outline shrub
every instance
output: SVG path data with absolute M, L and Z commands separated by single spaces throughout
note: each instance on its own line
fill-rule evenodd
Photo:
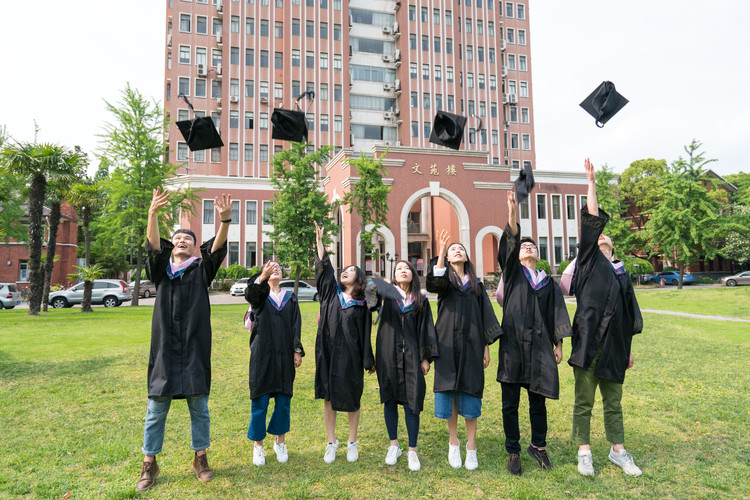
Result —
M 226 278 L 227 276 L 227 269 L 223 267 L 220 267 L 217 272 L 215 278 L 217 280 L 222 280 Z
M 653 265 L 647 260 L 634 257 L 630 256 L 625 256 L 623 262 L 624 268 L 633 276 L 640 274 L 653 274 L 654 270 Z M 636 268 L 635 264 L 639 264 Z
M 245 267 L 238 264 L 234 264 L 226 268 L 226 279 L 237 280 L 242 278 L 251 277 L 250 271 Z
M 537 263 L 536 267 L 537 271 L 542 270 L 544 270 L 549 276 L 551 273 L 551 268 L 549 262 L 546 260 L 539 260 Z
M 558 275 L 561 275 L 571 262 L 569 260 L 565 260 L 559 263 L 556 271 Z

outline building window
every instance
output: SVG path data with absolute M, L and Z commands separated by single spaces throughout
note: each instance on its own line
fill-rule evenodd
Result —
M 436 65 L 434 69 L 434 75 L 435 81 L 441 81 L 442 77 L 442 69 L 440 65 Z
M 191 28 L 191 16 L 188 14 L 180 14 L 180 32 L 190 32 Z
M 453 52 L 453 42 L 451 38 L 446 38 L 446 53 L 448 54 L 452 54 Z
M 428 8 L 426 7 L 422 7 L 421 10 L 421 22 L 426 23 L 428 22 Z
M 247 163 L 252 163 L 253 161 L 254 153 L 254 149 L 253 144 L 245 144 L 244 151 L 244 161 Z
M 301 63 L 300 58 L 301 60 L 301 51 L 299 50 L 293 49 L 292 52 L 292 66 L 295 67 L 299 67 Z
M 561 200 L 560 195 L 552 195 L 552 211 L 553 211 L 552 215 L 553 219 L 557 220 L 561 219 Z
M 255 242 L 246 242 L 245 263 L 245 267 L 249 269 L 254 268 L 257 264 L 257 251 Z
M 313 51 L 306 51 L 306 67 L 309 68 L 313 68 L 315 67 L 314 62 L 315 58 L 314 53 Z
M 418 93 L 416 92 L 411 92 L 410 98 L 410 104 L 412 108 L 416 108 L 418 105 Z
M 546 195 L 542 194 L 537 194 L 537 219 L 546 219 Z
M 334 132 L 342 132 L 343 128 L 343 121 L 342 116 L 338 115 L 334 117 Z
M 29 279 L 29 268 L 27 260 L 19 260 L 19 273 L 18 282 L 27 282 Z
M 514 14 L 513 3 L 509 2 L 506 2 L 505 7 L 506 7 L 505 12 L 505 16 L 509 18 L 513 18 Z
M 190 64 L 190 57 L 191 47 L 184 45 L 180 45 L 178 54 L 178 62 L 181 64 Z
M 431 127 L 431 123 L 429 122 L 425 122 L 424 125 L 424 138 L 428 138 L 430 137 Z
M 212 49 L 212 66 L 216 67 L 222 65 L 222 51 L 219 49 Z
M 250 97 L 250 98 L 254 97 L 254 81 L 252 80 L 246 80 L 245 83 L 245 97 Z
M 529 123 L 529 108 L 521 108 L 521 122 L 524 123 Z
M 519 83 L 519 93 L 520 97 L 528 97 L 528 82 L 523 82 L 523 81 Z
M 334 86 L 334 101 L 339 102 L 341 102 L 343 98 L 343 90 L 342 85 L 336 84 Z
M 260 123 L 259 125 L 261 130 L 267 130 L 268 128 L 268 113 L 260 113 Z
M 425 92 L 423 95 L 423 108 L 426 109 L 430 109 L 430 93 Z
M 320 27 L 320 38 L 323 39 L 328 39 L 328 23 L 324 22 L 321 22 Z
M 246 35 L 254 35 L 255 31 L 255 19 L 253 18 L 246 18 L 246 27 L 245 31 Z
M 520 217 L 522 219 L 529 219 L 529 198 L 525 198 L 523 202 L 519 203 L 519 207 Z
M 190 94 L 190 82 L 189 78 L 185 77 L 179 77 L 178 84 L 178 95 L 182 95 L 189 96 Z
M 239 51 L 239 47 L 231 47 L 230 52 L 230 63 L 234 65 L 240 64 L 239 63 L 239 58 L 240 60 Z
M 203 224 L 214 224 L 214 200 L 203 200 Z
M 452 11 L 450 10 L 446 10 L 445 13 L 445 25 L 447 26 L 451 26 L 452 24 Z
M 410 78 L 415 79 L 417 78 L 417 64 L 415 63 L 410 63 Z
M 525 150 L 529 150 L 531 149 L 530 142 L 530 134 L 522 134 L 522 149 Z
M 177 147 L 177 160 L 180 161 L 187 161 L 188 159 L 188 147 L 186 143 L 182 142 L 178 142 Z
M 436 24 L 440 24 L 440 20 L 441 18 L 439 9 L 435 8 L 434 10 L 433 8 L 433 23 Z
M 206 79 L 202 78 L 199 78 L 195 80 L 195 96 L 197 97 L 201 97 L 205 98 L 206 96 Z
M 231 112 L 230 110 L 230 115 L 229 120 L 230 128 L 238 128 L 239 126 L 239 112 L 237 111 L 232 110 Z M 231 158 L 231 153 L 230 155 L 230 160 Z
M 327 101 L 329 98 L 329 88 L 328 83 L 320 83 L 319 88 L 318 97 L 322 100 Z
M 492 118 L 496 118 L 498 114 L 497 111 L 497 103 L 493 102 L 490 105 L 490 115 Z
M 518 30 L 517 35 L 517 41 L 519 45 L 526 45 L 526 31 L 524 30 Z
M 519 149 L 519 135 L 516 133 L 512 133 L 511 136 L 511 149 Z
M 568 253 L 567 260 L 571 260 L 575 258 L 577 254 L 577 242 L 576 237 L 569 237 L 568 240 Z
M 430 78 L 430 71 L 429 64 L 423 64 L 422 67 L 422 74 L 423 80 L 429 80 Z
M 257 201 L 246 201 L 246 224 L 257 224 Z
M 239 33 L 240 29 L 240 18 L 237 16 L 231 16 L 230 21 L 230 29 L 231 33 Z
M 283 98 L 283 83 L 275 83 L 274 86 L 274 99 L 277 100 L 282 100 Z
M 419 136 L 419 123 L 416 121 L 412 121 L 411 123 L 412 137 L 416 137 L 415 138 Z
M 416 21 L 416 7 L 413 5 L 409 5 L 409 9 L 408 14 L 409 21 Z
M 292 21 L 292 35 L 295 36 L 299 36 L 300 34 L 300 19 L 293 18 Z
M 554 264 L 557 265 L 562 262 L 563 258 L 563 241 L 562 237 L 554 237 Z
M 519 55 L 519 70 L 522 71 L 527 71 L 527 60 L 526 56 L 522 55 Z
M 322 114 L 320 120 L 320 130 L 326 133 L 329 129 L 329 116 L 326 114 Z
M 493 21 L 488 21 L 487 27 L 487 31 L 489 36 L 494 36 L 495 34 L 495 28 L 494 30 L 495 25 Z M 488 5 L 492 5 L 492 2 L 489 2 Z
M 283 24 L 284 23 L 276 21 L 275 24 L 274 28 L 275 38 L 283 38 Z
M 263 18 L 260 22 L 260 35 L 263 37 L 268 37 L 269 35 L 269 21 L 267 20 L 263 20 Z
M 269 154 L 268 145 L 260 145 L 259 156 L 259 161 L 265 163 L 267 163 L 269 159 Z
M 263 210 L 262 219 L 263 224 L 271 224 L 272 222 L 270 218 L 273 205 L 273 201 L 262 201 L 262 206 Z
M 229 242 L 228 245 L 227 262 L 228 266 L 234 265 L 239 263 L 239 242 Z
M 273 255 L 274 251 L 273 244 L 272 242 L 264 242 L 263 245 L 263 262 L 264 266 L 267 262 L 273 260 L 274 256 Z
M 229 161 L 238 161 L 239 159 L 239 150 L 238 143 L 230 143 L 229 152 Z
M 312 38 L 315 36 L 315 28 L 314 21 L 306 21 L 306 36 Z
M 568 195 L 566 198 L 566 211 L 568 220 L 575 220 L 575 196 Z
M 455 99 L 453 95 L 448 95 L 447 98 L 447 110 L 450 111 L 454 111 L 455 105 Z
M 519 3 L 518 5 L 517 3 L 517 18 L 520 19 L 525 19 L 525 5 Z
M 513 54 L 508 54 L 507 58 L 508 60 L 508 69 L 511 70 L 515 70 L 516 68 L 516 56 Z
M 221 160 L 221 149 L 217 147 L 218 148 L 213 148 L 211 149 L 210 160 L 212 163 L 219 163 Z
M 340 24 L 335 24 L 334 27 L 334 40 L 336 41 L 340 41 L 341 37 L 342 29 Z
M 339 71 L 343 70 L 342 69 L 342 55 L 340 54 L 334 54 L 334 70 Z
M 204 16 L 196 16 L 196 33 L 199 34 L 206 34 L 208 33 L 207 22 L 207 18 Z
M 548 238 L 546 237 L 540 237 L 539 240 L 538 250 L 539 258 L 543 260 L 547 260 L 548 258 Z

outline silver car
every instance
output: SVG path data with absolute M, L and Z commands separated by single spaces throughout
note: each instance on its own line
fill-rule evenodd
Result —
M 6 308 L 9 309 L 13 309 L 17 305 L 21 304 L 21 293 L 15 283 L 0 283 L 0 309 Z
M 743 284 L 750 285 L 750 271 L 747 271 L 734 275 L 720 278 L 719 282 L 728 286 L 734 286 Z
M 101 280 L 94 280 L 92 291 L 92 304 L 101 304 L 107 307 L 114 307 L 118 306 L 123 302 L 132 300 L 132 292 L 128 284 L 120 280 L 115 280 L 103 279 Z M 52 307 L 57 308 L 71 307 L 75 304 L 79 304 L 83 301 L 84 283 L 82 282 L 69 288 L 50 293 L 49 299 L 49 303 Z
M 298 300 L 309 300 L 318 301 L 319 297 L 318 293 L 317 288 L 303 281 L 300 281 L 299 284 L 297 296 Z M 294 280 L 284 280 L 279 283 L 280 288 L 284 290 L 294 291 Z
M 156 287 L 154 283 L 148 280 L 141 280 L 139 284 L 139 297 L 149 298 L 156 295 Z M 131 281 L 129 284 L 131 291 L 135 289 L 135 281 Z

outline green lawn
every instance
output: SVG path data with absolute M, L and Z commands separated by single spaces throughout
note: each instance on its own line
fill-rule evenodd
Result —
M 713 288 L 693 288 L 689 285 L 680 290 L 673 286 L 667 289 L 637 289 L 637 296 L 641 307 L 645 309 L 675 311 L 707 315 L 732 317 L 746 319 L 750 319 L 750 287 L 746 286 L 732 288 L 724 286 Z
M 322 463 L 325 440 L 321 401 L 313 399 L 315 303 L 303 303 L 303 341 L 309 353 L 298 373 L 292 405 L 292 430 L 286 439 L 290 454 L 288 464 L 277 464 L 269 445 L 266 467 L 253 467 L 251 445 L 246 436 L 250 402 L 247 389 L 248 335 L 242 326 L 243 306 L 213 306 L 213 384 L 211 397 L 212 437 L 209 459 L 217 477 L 209 484 L 198 483 L 190 470 L 189 417 L 184 401 L 174 401 L 168 422 L 164 450 L 159 456 L 161 473 L 154 488 L 142 496 L 163 498 L 224 497 L 311 497 L 362 498 L 410 496 L 518 498 L 721 497 L 750 497 L 750 400 L 747 393 L 750 386 L 750 328 L 745 324 L 645 314 L 646 333 L 634 339 L 635 366 L 626 379 L 624 406 L 628 449 L 644 472 L 643 478 L 628 478 L 607 461 L 600 406 L 596 406 L 592 432 L 596 478 L 581 478 L 576 469 L 576 450 L 570 441 L 573 389 L 572 369 L 561 364 L 561 399 L 549 402 L 549 450 L 555 469 L 548 473 L 535 469 L 530 458 L 522 455 L 523 477 L 513 478 L 505 469 L 499 384 L 495 382 L 496 348 L 487 375 L 483 414 L 479 422 L 479 470 L 451 469 L 447 462 L 447 428 L 432 416 L 433 395 L 428 392 L 420 433 L 421 472 L 410 473 L 404 456 L 394 468 L 383 463 L 388 442 L 374 375 L 366 380 L 360 431 L 360 462 L 349 464 L 341 448 L 333 465 Z M 4 430 L 0 497 L 61 497 L 69 490 L 75 498 L 132 497 L 140 469 L 151 308 L 120 308 L 83 315 L 78 309 L 54 310 L 39 318 L 27 318 L 22 311 L 1 311 L 0 335 L 0 424 Z M 745 289 L 738 288 L 723 297 L 726 302 L 746 300 Z M 342 414 L 338 422 L 339 439 L 346 440 L 346 419 Z M 522 446 L 528 446 L 528 422 L 522 419 Z M 644 296 L 639 292 L 644 308 L 656 308 Z M 407 437 L 402 421 L 400 435 Z

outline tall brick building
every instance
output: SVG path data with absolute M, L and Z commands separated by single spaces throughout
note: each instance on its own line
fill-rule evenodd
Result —
M 435 228 L 450 227 L 456 238 L 465 241 L 482 274 L 494 270 L 494 255 L 506 216 L 505 195 L 520 168 L 528 163 L 535 168 L 529 14 L 528 3 L 479 0 L 445 1 L 333 0 L 167 0 L 165 103 L 172 121 L 190 118 L 188 106 L 179 95 L 187 95 L 199 116 L 212 116 L 225 144 L 225 148 L 191 153 L 174 124 L 169 130 L 170 161 L 182 165 L 173 183 L 205 188 L 198 216 L 182 221 L 204 239 L 213 235 L 218 225 L 211 200 L 219 193 L 230 192 L 236 202 L 229 234 L 228 264 L 258 265 L 272 256 L 272 244 L 265 239 L 262 216 L 274 193 L 268 181 L 270 157 L 286 145 L 271 139 L 270 117 L 275 107 L 299 108 L 307 114 L 310 144 L 335 146 L 337 154 L 321 173 L 322 186 L 332 199 L 342 194 L 357 176 L 346 167 L 345 159 L 361 152 L 379 155 L 388 147 L 387 162 L 392 173 L 386 181 L 392 183 L 390 229 L 384 228 L 376 237 L 381 256 L 367 266 L 372 272 L 385 272 L 385 254 L 407 256 L 421 267 L 432 255 Z M 537 172 L 539 186 L 522 212 L 522 231 L 538 238 L 542 253 L 555 265 L 574 251 L 581 195 L 585 193 L 585 175 L 557 173 L 549 167 Z M 435 111 L 442 109 L 469 117 L 461 150 L 456 152 L 428 143 Z M 358 221 L 344 210 L 336 216 L 344 228 L 337 238 L 339 266 L 355 262 Z

